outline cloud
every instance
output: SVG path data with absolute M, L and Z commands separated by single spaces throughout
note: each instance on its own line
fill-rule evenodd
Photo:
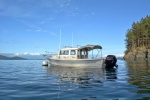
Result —
M 16 39 L 10 39 L 8 40 L 0 39 L 0 43 L 3 44 L 16 44 L 21 43 L 20 40 Z
M 28 0 L 30 1 L 22 0 L 12 0 L 14 1 L 6 0 L 0 0 L 0 15 L 10 17 L 16 20 L 17 20 L 22 23 L 30 29 L 38 29 L 40 24 L 42 28 L 42 25 L 44 25 L 48 23 L 52 26 L 49 27 L 54 27 L 56 22 L 58 24 L 60 24 L 56 21 L 63 19 L 64 17 L 59 18 L 61 17 L 59 16 L 67 16 L 68 18 L 68 15 L 73 16 L 77 16 L 78 14 L 79 8 L 72 4 L 72 0 L 38 0 Z M 65 24 L 64 22 L 63 25 Z M 59 22 L 61 22 L 60 20 Z
M 32 13 L 29 14 L 30 10 L 26 10 L 29 8 L 26 8 L 23 6 L 24 4 L 20 2 L 19 1 L 19 0 L 10 1 L 8 0 L 0 0 L 0 15 L 14 17 L 26 17 L 31 15 Z
M 117 57 L 123 57 L 125 55 L 123 54 L 112 54 L 110 55 L 115 55 Z M 103 57 L 107 57 L 105 56 L 109 55 L 111 54 L 104 54 Z
M 49 31 L 42 29 L 38 29 L 34 31 L 38 32 L 42 32 L 45 33 Z
M 19 17 L 23 17 L 35 15 L 39 14 L 39 12 L 42 12 L 46 10 L 46 11 L 53 12 L 62 11 L 68 7 L 69 6 L 70 6 L 72 1 L 70 0 L 37 0 L 39 1 L 35 0 L 12 0 L 14 1 L 6 0 L 0 0 L 0 15 L 11 16 Z M 35 16 L 33 17 L 37 17 L 39 16 Z
M 123 57 L 125 55 L 123 54 L 114 54 L 118 57 Z
M 40 24 L 44 24 L 47 23 L 43 21 L 41 22 L 40 23 Z
M 32 52 L 33 53 L 27 52 L 23 52 L 25 53 L 16 53 L 13 55 L 18 56 L 31 55 L 33 56 L 38 55 L 42 55 L 40 53 Z
M 51 32 L 47 30 L 43 29 L 28 29 L 25 31 L 34 32 L 38 32 L 44 34 L 42 33 L 46 33 L 49 34 L 53 36 L 57 36 L 57 34 L 53 32 Z

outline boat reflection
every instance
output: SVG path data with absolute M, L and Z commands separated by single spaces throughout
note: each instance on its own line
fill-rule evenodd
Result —
M 106 80 L 111 81 L 115 81 L 117 78 L 117 72 L 116 74 L 117 68 L 105 68 L 105 74 Z
M 102 68 L 73 68 L 69 67 L 53 66 L 49 66 L 48 68 L 47 66 L 47 71 L 46 75 L 54 75 L 58 77 L 59 77 L 60 80 L 59 81 L 60 83 L 65 82 L 72 82 L 82 84 L 100 83 L 102 83 L 104 79 L 104 75 L 103 71 L 104 72 Z
M 72 67 L 74 68 L 69 67 L 53 66 L 49 66 L 44 68 L 46 68 L 46 75 L 52 77 L 53 77 L 53 81 L 50 83 L 58 87 L 57 91 L 58 89 L 57 95 L 58 93 L 58 99 L 66 100 L 65 99 L 62 95 L 66 94 L 67 96 L 69 92 L 70 97 L 71 95 L 70 99 L 74 99 L 74 94 L 76 97 L 77 95 L 80 100 L 84 99 L 87 100 L 87 98 L 90 99 L 97 99 L 99 97 L 99 93 L 95 93 L 96 90 L 100 89 L 100 87 L 103 87 L 105 80 L 104 74 L 105 70 L 102 68 L 82 68 Z M 93 92 L 92 92 L 90 91 L 94 91 Z

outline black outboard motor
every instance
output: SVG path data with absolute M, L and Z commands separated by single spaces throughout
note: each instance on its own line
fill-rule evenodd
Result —
M 115 65 L 117 67 L 119 65 L 116 64 L 117 60 L 116 56 L 114 55 L 107 55 L 106 60 L 105 58 L 105 63 L 107 68 L 113 68 Z

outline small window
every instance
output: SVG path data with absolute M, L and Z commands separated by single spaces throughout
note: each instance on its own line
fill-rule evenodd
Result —
M 62 50 L 61 52 L 60 50 L 60 55 L 68 55 L 69 53 L 69 51 L 67 50 Z
M 76 54 L 75 50 L 71 50 L 70 56 L 71 55 L 75 55 Z

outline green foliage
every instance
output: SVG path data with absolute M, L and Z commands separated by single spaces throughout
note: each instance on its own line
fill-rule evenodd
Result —
M 135 24 L 135 21 L 132 25 L 132 28 L 127 30 L 126 37 L 126 41 L 125 39 L 126 44 L 126 48 L 127 48 L 126 52 L 131 50 L 134 49 L 138 48 L 139 47 L 143 47 L 143 46 L 147 48 L 148 49 L 150 49 L 150 16 L 146 16 L 146 17 L 141 19 L 140 22 L 136 22 Z

